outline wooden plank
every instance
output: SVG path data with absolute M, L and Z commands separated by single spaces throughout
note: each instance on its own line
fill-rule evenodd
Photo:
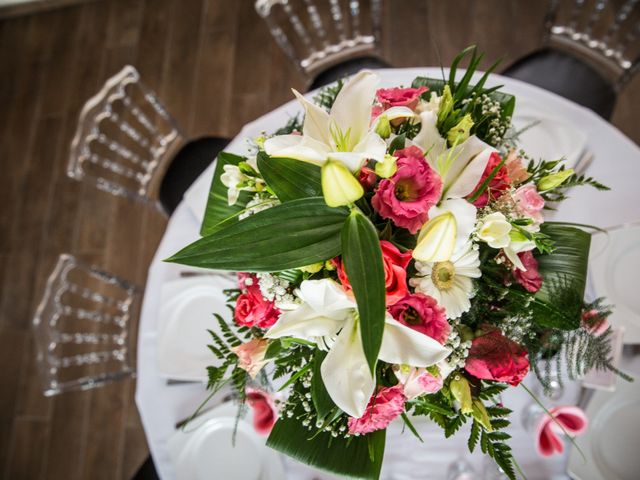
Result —
M 46 446 L 49 427 L 48 422 L 29 418 L 16 418 L 13 425 L 13 430 L 12 443 L 6 470 L 5 471 L 5 478 L 14 479 L 24 479 L 35 480 L 48 478 L 45 465 L 46 457 L 42 453 Z

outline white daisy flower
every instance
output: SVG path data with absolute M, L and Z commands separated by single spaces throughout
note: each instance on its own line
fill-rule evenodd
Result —
M 474 292 L 472 279 L 481 277 L 478 248 L 470 242 L 463 247 L 459 249 L 454 253 L 449 261 L 439 262 L 415 262 L 418 275 L 410 280 L 410 285 L 414 287 L 417 291 L 433 297 L 440 305 L 444 307 L 448 318 L 453 319 L 460 317 L 464 312 L 468 311 L 471 305 L 470 300 L 473 296 Z

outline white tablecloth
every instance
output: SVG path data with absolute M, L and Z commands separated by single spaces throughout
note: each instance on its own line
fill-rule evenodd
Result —
M 151 452 L 161 479 L 168 480 L 176 477 L 168 454 L 167 441 L 174 432 L 174 423 L 190 415 L 207 394 L 202 385 L 170 385 L 158 375 L 156 364 L 156 327 L 158 318 L 160 289 L 164 282 L 178 278 L 181 266 L 162 262 L 166 258 L 197 238 L 213 168 L 208 168 L 187 194 L 171 218 L 150 268 L 140 322 L 138 349 L 138 374 L 136 400 Z M 636 184 L 640 178 L 640 149 L 614 127 L 592 112 L 552 93 L 516 80 L 493 75 L 487 85 L 503 84 L 503 91 L 516 95 L 520 101 L 532 102 L 547 109 L 548 114 L 559 117 L 583 130 L 588 136 L 588 147 L 595 159 L 586 172 L 612 188 L 607 192 L 598 192 L 589 187 L 576 188 L 555 215 L 555 219 L 595 225 L 605 228 L 640 219 L 640 189 Z M 439 428 L 426 423 L 418 427 L 423 432 L 424 444 L 419 443 L 410 433 L 400 434 L 401 427 L 396 425 L 389 430 L 382 477 L 388 479 L 443 479 L 451 462 L 459 458 L 471 460 L 481 472 L 482 462 L 480 453 L 469 454 L 466 446 L 467 434 L 463 432 L 445 441 Z M 538 479 L 563 478 L 567 455 L 543 460 L 536 455 L 530 435 L 521 427 L 520 412 L 530 400 L 524 390 L 514 389 L 504 396 L 504 404 L 515 411 L 511 431 L 514 454 L 530 480 Z M 245 126 L 227 150 L 238 153 L 246 152 L 246 139 L 277 129 L 300 110 L 297 102 L 292 101 Z M 441 77 L 440 68 L 381 69 L 382 86 L 409 85 L 417 75 Z M 288 478 L 303 479 L 319 478 L 318 474 L 286 460 Z M 558 403 L 575 401 L 577 385 L 566 387 L 564 398 Z

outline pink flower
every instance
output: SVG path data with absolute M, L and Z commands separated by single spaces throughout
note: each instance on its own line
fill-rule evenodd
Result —
M 436 377 L 423 368 L 417 368 L 395 365 L 394 368 L 395 375 L 403 386 L 404 395 L 408 401 L 420 395 L 436 393 L 443 387 L 443 378 L 440 376 Z
M 382 180 L 372 200 L 373 208 L 384 218 L 391 219 L 396 226 L 408 229 L 414 235 L 428 219 L 428 210 L 439 201 L 442 190 L 442 181 L 438 174 L 427 164 L 420 149 L 414 146 L 393 153 L 397 158 L 397 171 L 391 178 Z
M 537 225 L 543 222 L 542 210 L 545 204 L 543 197 L 538 192 L 534 184 L 528 184 L 517 189 L 514 194 L 514 199 L 516 203 L 517 212 L 524 216 L 531 218 Z
M 247 388 L 246 395 L 247 402 L 253 411 L 253 424 L 256 431 L 262 435 L 268 435 L 270 432 L 277 419 L 277 412 L 272 400 L 271 396 L 267 393 L 257 389 Z
M 384 387 L 379 389 L 377 393 L 372 396 L 363 416 L 359 418 L 349 418 L 348 425 L 350 434 L 366 434 L 377 430 L 384 429 L 397 417 L 404 411 L 405 396 L 401 385 L 397 385 L 392 387 Z
M 507 171 L 507 174 L 513 185 L 517 185 L 522 183 L 528 179 L 531 176 L 523 162 L 521 158 L 517 156 L 516 150 L 511 150 L 508 155 L 505 163 L 505 167 Z
M 260 328 L 269 328 L 276 322 L 281 312 L 275 306 L 273 302 L 267 300 L 263 297 L 256 279 L 254 277 L 252 284 L 246 287 L 245 292 L 240 295 L 236 302 L 234 317 L 237 324 L 250 327 L 256 326 Z
M 517 386 L 527 374 L 529 367 L 526 350 L 520 345 L 506 337 L 496 328 L 491 328 L 473 340 L 466 362 L 465 370 L 472 375 L 480 379 L 491 380 L 508 383 L 513 386 Z
M 424 86 L 417 88 L 400 88 L 378 89 L 376 94 L 378 99 L 382 105 L 384 109 L 387 109 L 394 106 L 405 106 L 411 109 L 415 109 L 416 108 L 421 95 L 429 89 Z
M 556 453 L 561 454 L 565 448 L 560 435 L 564 434 L 564 430 L 573 437 L 583 434 L 586 430 L 588 426 L 588 419 L 583 410 L 576 406 L 568 405 L 566 406 L 559 406 L 550 408 L 548 413 L 545 412 L 538 421 L 536 427 L 536 445 L 539 455 L 547 457 Z
M 435 299 L 421 293 L 416 293 L 408 295 L 398 302 L 389 307 L 389 311 L 393 317 L 401 323 L 407 326 L 444 344 L 450 333 L 450 326 L 446 319 L 445 309 L 439 305 Z
M 591 309 L 582 313 L 581 322 L 583 327 L 590 332 L 593 336 L 599 336 L 606 332 L 609 327 L 609 323 L 606 316 L 602 315 L 599 311 L 595 309 Z
M 376 105 L 374 105 L 371 110 L 371 122 L 372 122 L 382 113 L 384 109 L 380 106 Z
M 518 253 L 518 256 L 522 262 L 526 270 L 525 271 L 515 268 L 513 270 L 513 275 L 516 281 L 530 293 L 536 293 L 541 287 L 543 279 L 538 270 L 538 263 L 531 251 Z
M 394 304 L 403 298 L 408 294 L 408 290 L 406 276 L 406 269 L 412 257 L 411 251 L 402 253 L 390 242 L 383 240 L 380 244 L 382 252 L 384 272 L 385 276 L 386 302 L 387 306 Z M 336 258 L 334 262 L 336 266 L 339 279 L 343 287 L 347 293 L 351 292 L 352 288 L 340 258 Z
M 255 378 L 264 365 L 268 363 L 268 361 L 264 359 L 268 344 L 267 340 L 259 338 L 254 338 L 248 342 L 232 348 L 231 349 L 238 357 L 238 366 L 244 370 L 253 378 Z
M 365 166 L 361 168 L 358 179 L 360 183 L 367 192 L 373 189 L 377 180 L 377 177 L 375 171 Z
M 254 282 L 255 284 L 256 279 L 255 275 L 245 272 L 238 272 L 237 275 L 238 288 L 243 291 L 247 288 L 247 286 L 252 285 Z M 247 281 L 248 281 L 248 285 L 247 285 Z
M 484 191 L 472 204 L 478 208 L 484 208 L 489 202 L 489 200 L 498 199 L 507 188 L 509 188 L 510 180 L 505 166 L 503 165 L 491 180 Z M 480 187 L 502 160 L 498 153 L 493 152 L 490 157 L 481 178 L 473 192 L 469 196 L 469 197 L 473 196 Z

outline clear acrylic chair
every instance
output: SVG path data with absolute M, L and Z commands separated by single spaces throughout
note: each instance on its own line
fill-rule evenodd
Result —
M 551 0 L 545 20 L 545 34 L 543 40 L 543 48 L 519 60 L 505 71 L 505 75 L 532 83 L 557 93 L 590 108 L 606 118 L 611 116 L 618 93 L 640 67 L 640 0 Z
M 115 195 L 152 204 L 162 210 L 157 196 L 163 174 L 171 160 L 172 152 L 182 140 L 177 124 L 153 92 L 140 81 L 140 75 L 133 66 L 127 65 L 118 73 L 107 80 L 100 92 L 86 102 L 80 114 L 77 130 L 72 142 L 67 173 L 73 179 L 89 182 L 105 192 Z
M 371 68 L 387 67 L 386 63 L 378 59 L 381 30 L 381 0 L 327 0 L 323 1 L 305 0 L 256 0 L 255 5 L 256 11 L 265 21 L 273 37 L 286 55 L 310 82 L 322 73 L 351 60 L 353 64 L 352 70 L 366 67 Z M 356 73 L 342 68 L 334 77 L 342 73 Z M 322 83 L 326 83 L 332 79 L 325 74 Z
M 44 396 L 50 396 L 69 391 L 91 389 L 112 381 L 135 375 L 135 332 L 141 299 L 138 288 L 110 274 L 80 262 L 70 255 L 62 254 L 48 279 L 44 295 L 37 309 L 33 322 L 38 367 L 44 384 Z

